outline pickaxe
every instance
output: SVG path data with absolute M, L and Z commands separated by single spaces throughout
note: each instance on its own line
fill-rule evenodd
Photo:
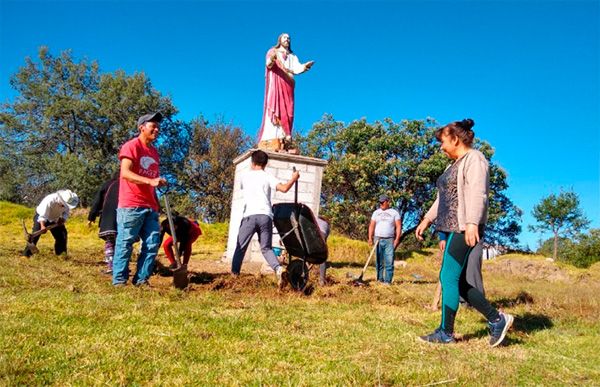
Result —
M 20 219 L 22 224 L 26 242 L 27 244 L 27 249 L 33 254 L 39 253 L 39 250 L 33 242 L 34 238 L 46 232 L 47 231 L 60 225 L 58 223 L 50 225 L 44 229 L 39 230 L 35 232 L 31 233 L 28 232 L 25 223 L 24 219 Z

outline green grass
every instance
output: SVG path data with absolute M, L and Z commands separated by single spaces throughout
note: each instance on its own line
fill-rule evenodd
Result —
M 41 253 L 28 260 L 19 256 L 24 244 L 19 218 L 26 216 L 28 227 L 34 210 L 0 202 L 0 337 L 0 385 L 56 384 L 97 385 L 425 385 L 435 383 L 455 385 L 600 385 L 599 318 L 600 265 L 585 270 L 557 265 L 538 257 L 507 256 L 484 264 L 487 294 L 491 301 L 517 318 L 506 345 L 495 349 L 488 348 L 486 325 L 478 313 L 462 308 L 457 317 L 456 330 L 463 338 L 457 345 L 437 346 L 418 342 L 415 336 L 432 331 L 439 322 L 439 314 L 422 308 L 431 301 L 439 265 L 435 250 L 401 253 L 408 266 L 396 269 L 396 284 L 390 287 L 374 285 L 362 288 L 350 286 L 345 273 L 358 274 L 369 252 L 367 244 L 333 235 L 330 243 L 333 268 L 328 271 L 335 284 L 325 287 L 316 286 L 309 296 L 290 291 L 277 292 L 272 276 L 258 276 L 247 272 L 234 282 L 225 274 L 227 267 L 215 263 L 225 249 L 227 225 L 202 225 L 204 234 L 196 244 L 190 269 L 199 279 L 185 292 L 172 289 L 169 277 L 153 276 L 151 289 L 113 288 L 107 276 L 101 274 L 102 244 L 95 229 L 86 227 L 84 213 L 69 220 L 69 257 L 57 257 L 52 254 L 52 236 L 44 235 L 39 244 Z M 372 266 L 364 277 L 369 281 L 375 276 Z

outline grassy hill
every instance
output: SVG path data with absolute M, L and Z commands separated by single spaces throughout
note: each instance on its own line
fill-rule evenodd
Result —
M 600 263 L 585 271 L 547 261 L 543 257 L 510 255 L 483 264 L 488 298 L 498 307 L 517 316 L 505 347 L 488 348 L 486 324 L 477 312 L 462 307 L 455 325 L 460 339 L 456 345 L 438 346 L 418 342 L 415 336 L 431 332 L 439 323 L 439 313 L 424 308 L 432 299 L 440 262 L 435 251 L 404 252 L 406 266 L 396 268 L 395 285 L 358 287 L 350 285 L 347 273 L 358 274 L 369 252 L 366 243 L 333 235 L 330 240 L 332 268 L 328 271 L 333 284 L 325 287 L 315 286 L 310 296 L 289 290 L 277 291 L 273 276 L 260 276 L 252 265 L 244 265 L 242 276 L 234 282 L 228 275 L 229 265 L 219 262 L 226 245 L 227 225 L 202 225 L 204 234 L 195 245 L 191 263 L 192 283 L 188 291 L 173 290 L 170 276 L 157 275 L 151 278 L 152 288 L 112 288 L 109 276 L 102 274 L 102 241 L 97 238 L 97 228 L 87 228 L 83 211 L 69 220 L 69 257 L 53 256 L 51 235 L 46 235 L 39 241 L 40 253 L 29 259 L 20 256 L 24 241 L 19 218 L 26 218 L 29 228 L 34 210 L 3 202 L 0 206 L 0 385 L 60 384 L 229 385 L 532 385 L 600 384 L 600 352 L 596 347 L 600 334 Z M 371 266 L 364 278 L 373 281 L 375 271 Z M 317 271 L 310 273 L 313 281 L 319 277 Z

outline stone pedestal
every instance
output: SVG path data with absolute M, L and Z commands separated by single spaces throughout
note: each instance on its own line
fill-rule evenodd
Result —
M 320 199 L 323 170 L 327 163 L 325 160 L 304 156 L 265 151 L 269 157 L 269 161 L 265 169 L 266 172 L 274 176 L 282 182 L 287 182 L 291 177 L 294 166 L 300 173 L 300 178 L 298 182 L 298 202 L 306 205 L 318 216 L 320 205 Z M 243 198 L 240 183 L 242 175 L 251 168 L 251 153 L 256 149 L 251 149 L 238 157 L 233 161 L 235 166 L 234 189 L 232 199 L 227 248 L 224 260 L 231 262 L 235 250 L 240 223 L 243 216 Z M 246 253 L 244 261 L 265 262 L 261 252 L 257 236 L 255 235 Z M 293 186 L 287 193 L 273 192 L 271 199 L 272 204 L 283 202 L 294 202 L 295 187 Z M 273 247 L 280 246 L 277 230 L 273 227 Z

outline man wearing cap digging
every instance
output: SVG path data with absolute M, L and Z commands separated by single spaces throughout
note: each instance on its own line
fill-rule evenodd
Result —
M 368 233 L 368 240 L 369 246 L 373 246 L 373 240 L 378 241 L 376 259 L 377 277 L 377 281 L 387 284 L 391 284 L 393 279 L 394 269 L 394 251 L 399 244 L 402 226 L 398 211 L 390 207 L 390 198 L 384 194 L 379 197 L 380 208 L 373 212 L 369 226 Z
M 152 113 L 141 116 L 137 122 L 140 133 L 137 137 L 125 143 L 119 153 L 120 166 L 119 195 L 117 214 L 117 235 L 113 265 L 113 286 L 124 286 L 129 278 L 129 262 L 131 257 L 133 244 L 139 235 L 142 244 L 141 249 L 137 262 L 137 268 L 132 283 L 137 286 L 148 285 L 148 280 L 152 272 L 159 245 L 160 234 L 159 217 L 159 208 L 155 188 L 166 184 L 166 180 L 159 175 L 159 158 L 158 153 L 153 143 L 157 138 L 161 121 L 163 117 L 161 113 Z
M 67 230 L 64 224 L 70 215 L 70 211 L 77 207 L 79 200 L 78 196 L 70 190 L 64 189 L 48 195 L 44 198 L 37 207 L 33 220 L 32 234 L 43 229 L 42 234 L 50 230 L 55 240 L 54 248 L 56 256 L 67 252 Z M 23 256 L 29 257 L 33 255 L 32 247 L 28 243 L 23 252 Z M 36 245 L 42 235 L 38 235 L 32 239 L 31 244 Z

